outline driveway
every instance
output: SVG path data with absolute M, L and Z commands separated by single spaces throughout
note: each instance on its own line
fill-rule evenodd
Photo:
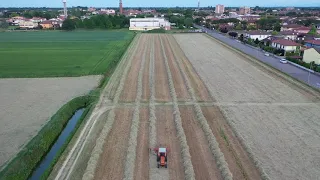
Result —
M 207 34 L 227 44 L 240 50 L 245 53 L 254 57 L 263 62 L 272 66 L 277 69 L 282 71 L 299 80 L 303 81 L 308 84 L 312 86 L 320 89 L 320 76 L 316 74 L 310 73 L 307 71 L 297 67 L 290 64 L 283 64 L 279 62 L 279 58 L 271 56 L 271 53 L 269 57 L 265 56 L 263 51 L 260 50 L 246 45 L 233 39 L 231 39 L 225 36 L 207 28 L 196 25 L 194 26 L 196 27 L 203 30 L 207 32 Z

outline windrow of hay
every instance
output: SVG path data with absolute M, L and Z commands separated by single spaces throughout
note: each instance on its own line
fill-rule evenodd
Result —
M 141 64 L 138 75 L 137 93 L 135 101 L 135 109 L 134 109 L 130 132 L 129 145 L 127 152 L 126 161 L 125 160 L 124 179 L 127 180 L 131 180 L 134 178 L 134 174 L 136 155 L 136 151 L 139 126 L 140 118 L 140 114 L 139 116 L 140 110 L 140 103 L 142 95 L 142 86 L 143 73 L 145 65 L 146 57 L 146 53 L 148 45 L 144 46 L 144 50 Z
M 109 113 L 107 121 L 100 134 L 98 139 L 96 140 L 96 144 L 93 150 L 90 158 L 88 162 L 87 167 L 84 174 L 82 178 L 84 180 L 90 180 L 94 178 L 95 170 L 97 166 L 100 156 L 103 151 L 103 146 L 105 142 L 105 140 L 109 133 L 114 121 L 115 117 L 115 115 L 114 108 L 112 108 Z M 122 76 L 118 87 L 113 100 L 115 106 L 118 103 L 120 96 L 124 86 L 125 80 L 127 76 L 129 69 L 131 66 L 133 56 L 131 56 L 128 60 L 127 65 Z M 139 42 L 135 47 L 134 53 L 136 50 L 138 46 L 139 48 Z M 140 36 L 135 39 L 135 40 L 139 40 Z
M 176 55 L 174 52 L 175 61 L 178 66 L 179 70 L 182 74 L 185 83 L 188 91 L 191 96 L 196 114 L 197 115 L 197 119 L 200 124 L 202 129 L 204 132 L 208 142 L 211 151 L 217 163 L 218 167 L 221 172 L 222 175 L 225 180 L 231 180 L 232 178 L 232 174 L 224 157 L 224 156 L 219 147 L 219 144 L 213 134 L 204 116 L 200 106 L 196 101 L 196 96 L 187 75 L 186 75 L 185 71 L 183 71 L 181 66 L 182 66 L 181 62 L 177 59 Z M 170 40 L 166 39 L 168 40 L 170 46 L 172 47 Z
M 227 121 L 226 121 L 231 128 L 236 137 L 240 140 L 241 144 L 249 155 L 250 159 L 251 158 L 255 165 L 258 169 L 263 180 L 268 180 L 270 179 L 268 175 L 266 173 L 261 163 L 253 153 L 251 147 L 248 146 L 245 142 L 244 138 L 238 132 L 234 124 L 234 123 L 231 122 L 229 117 L 228 116 L 228 115 L 223 108 L 220 108 L 222 113 L 223 113 L 224 117 L 226 117 Z M 234 50 L 239 54 L 251 60 L 252 60 L 252 62 L 256 63 L 269 70 L 272 72 L 278 71 L 261 62 L 254 59 L 240 51 L 239 50 L 229 46 L 212 37 L 207 35 L 207 37 L 208 37 L 214 41 L 232 50 Z M 303 88 L 300 83 L 297 82 L 288 76 L 279 73 L 276 75 L 278 75 L 291 82 Z M 211 89 L 208 88 L 210 94 L 214 94 Z
M 191 160 L 191 156 L 189 151 L 189 147 L 187 143 L 186 136 L 183 129 L 181 119 L 180 113 L 177 101 L 177 98 L 174 85 L 172 78 L 171 72 L 169 67 L 168 60 L 166 55 L 161 37 L 159 35 L 161 46 L 162 52 L 164 57 L 165 65 L 168 77 L 170 93 L 172 97 L 173 101 L 174 120 L 181 149 L 181 153 L 184 167 L 185 177 L 187 180 L 191 180 L 195 179 L 195 175 L 193 167 Z
M 239 134 L 235 127 L 234 123 L 233 123 L 228 120 L 227 123 L 231 128 L 235 136 L 240 140 L 241 144 L 245 149 L 249 156 L 251 158 L 255 165 L 258 169 L 260 173 L 261 177 L 261 179 L 266 180 L 270 180 L 269 176 L 265 172 L 263 167 L 262 164 L 253 153 L 251 147 L 246 144 L 244 139 L 241 134 Z M 224 117 L 226 117 L 227 119 L 231 119 L 228 116 L 228 115 L 222 107 L 221 110 L 221 111 Z
M 152 42 L 151 50 L 150 55 L 150 62 L 149 73 L 150 91 L 149 110 L 149 137 L 149 147 L 153 148 L 154 147 L 156 146 L 156 122 L 155 107 L 154 102 L 155 104 L 155 83 L 154 74 L 155 70 L 154 59 L 154 43 Z M 152 36 L 152 41 L 154 41 L 154 36 Z

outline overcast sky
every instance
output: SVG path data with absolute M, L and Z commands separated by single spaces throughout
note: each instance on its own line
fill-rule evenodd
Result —
M 226 6 L 287 6 L 316 6 L 320 7 L 320 0 L 309 0 L 305 1 L 301 0 L 200 0 L 200 7 L 214 6 L 217 4 L 223 4 Z M 123 0 L 123 6 L 126 7 L 173 7 L 177 6 L 182 7 L 193 7 L 197 6 L 197 0 Z M 0 7 L 62 7 L 62 0 L 1 0 Z M 67 6 L 82 6 L 105 7 L 117 7 L 119 2 L 118 0 L 67 0 Z

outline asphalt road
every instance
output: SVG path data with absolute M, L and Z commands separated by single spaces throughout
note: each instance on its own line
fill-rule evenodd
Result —
M 205 31 L 210 35 L 215 38 L 223 42 L 244 52 L 245 53 L 250 55 L 265 63 L 270 65 L 286 73 L 295 78 L 305 82 L 306 83 L 314 87 L 319 88 L 320 88 L 320 76 L 316 74 L 310 73 L 307 71 L 293 65 L 289 64 L 283 64 L 279 62 L 279 58 L 271 56 L 267 57 L 264 52 L 258 49 L 242 44 L 242 43 L 230 38 L 220 34 L 215 31 L 207 29 L 207 28 L 195 25 L 196 27 Z

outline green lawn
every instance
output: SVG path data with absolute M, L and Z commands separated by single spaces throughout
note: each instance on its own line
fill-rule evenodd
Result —
M 134 34 L 128 31 L 121 30 L 117 31 L 86 31 L 64 32 L 46 32 L 42 31 L 38 32 L 6 32 L 0 33 L 0 77 L 44 77 L 67 76 L 77 76 L 97 74 L 101 74 L 105 73 L 109 65 L 118 61 L 131 41 Z

